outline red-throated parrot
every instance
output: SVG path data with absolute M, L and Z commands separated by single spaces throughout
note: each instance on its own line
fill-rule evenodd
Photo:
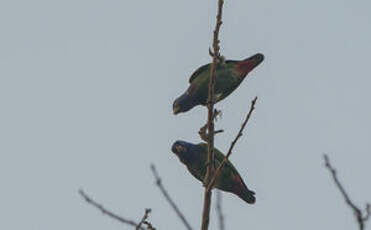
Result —
M 216 78 L 214 94 L 216 102 L 221 101 L 233 92 L 240 84 L 244 80 L 248 73 L 261 63 L 264 59 L 264 55 L 259 53 L 241 61 L 231 60 L 221 61 L 217 63 L 216 70 Z M 198 105 L 206 105 L 208 96 L 208 89 L 210 73 L 210 64 L 206 64 L 198 68 L 191 76 L 189 80 L 190 85 L 186 91 L 173 102 L 173 110 L 174 114 L 188 111 Z

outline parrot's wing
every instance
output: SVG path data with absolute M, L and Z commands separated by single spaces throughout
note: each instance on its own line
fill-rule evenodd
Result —
M 202 177 L 198 171 L 191 168 L 192 167 L 187 167 L 190 173 L 196 178 L 200 181 L 203 182 L 203 178 Z
M 225 157 L 225 155 L 223 154 L 217 150 L 215 152 L 215 158 L 218 163 L 219 166 L 224 159 Z M 236 172 L 238 172 L 229 160 L 227 158 L 227 160 L 224 166 L 222 167 L 227 167 L 231 169 Z
M 189 81 L 189 83 L 193 83 L 191 82 L 198 77 L 202 72 L 207 70 L 209 68 L 210 64 L 205 64 L 207 65 L 204 65 L 200 67 L 194 72 L 193 73 L 190 78 Z
M 194 72 L 193 73 L 190 78 L 189 81 L 189 83 L 193 83 L 191 82 L 198 77 L 203 72 L 210 68 L 210 63 L 208 64 L 206 64 L 200 67 Z M 240 61 L 234 60 L 226 60 L 225 62 L 226 64 L 233 63 L 237 63 Z

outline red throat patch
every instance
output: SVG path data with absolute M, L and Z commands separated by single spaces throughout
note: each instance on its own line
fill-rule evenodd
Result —
M 254 64 L 252 60 L 245 60 L 247 61 L 242 61 L 235 64 L 235 66 L 233 70 L 235 73 L 237 75 L 243 78 L 244 77 L 254 68 Z

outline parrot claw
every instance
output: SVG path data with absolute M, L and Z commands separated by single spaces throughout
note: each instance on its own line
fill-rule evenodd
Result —
M 220 53 L 219 53 L 216 55 L 214 53 L 210 47 L 209 46 L 208 52 L 209 50 L 209 54 L 211 57 L 215 57 L 216 56 L 217 60 L 217 62 L 222 63 L 226 62 L 225 61 L 225 57 L 220 55 Z
M 214 53 L 212 51 L 210 47 L 209 46 L 208 52 L 209 50 L 209 55 L 212 57 L 214 57 Z

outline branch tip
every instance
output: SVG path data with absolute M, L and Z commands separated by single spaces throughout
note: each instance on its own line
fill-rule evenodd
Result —
M 249 111 L 246 116 L 244 121 L 243 122 L 239 131 L 235 138 L 232 142 L 226 156 L 224 158 L 222 162 L 215 171 L 215 172 L 209 184 L 208 185 L 207 190 L 211 190 L 215 182 L 216 178 L 220 172 L 222 167 L 223 167 L 226 162 L 231 154 L 232 154 L 232 151 L 239 138 L 243 135 L 243 131 L 248 122 L 249 121 L 253 111 L 254 111 L 256 102 L 257 101 L 257 97 L 256 97 L 252 100 Z
M 175 203 L 171 198 L 167 191 L 163 185 L 161 181 L 161 179 L 158 173 L 154 164 L 151 164 L 150 166 L 154 177 L 155 177 L 156 184 L 159 188 L 163 195 L 175 212 L 186 228 L 188 230 L 192 230 L 192 228 L 188 222 L 183 214 Z
M 90 197 L 81 189 L 79 189 L 78 192 L 86 202 L 96 208 L 100 211 L 102 212 L 102 214 L 106 215 L 124 224 L 130 225 L 134 227 L 137 227 L 138 224 L 135 222 L 122 217 L 114 213 L 103 207 L 104 206 L 100 204 L 95 201 Z M 140 227 L 136 229 L 144 230 L 146 230 L 142 227 Z
M 355 216 L 358 223 L 359 229 L 362 230 L 364 229 L 365 223 L 369 218 L 371 214 L 370 208 L 370 204 L 368 203 L 367 202 L 366 207 L 364 211 L 363 211 L 353 203 L 348 194 L 345 190 L 343 186 L 340 182 L 337 176 L 335 168 L 333 168 L 330 162 L 329 158 L 327 154 L 324 154 L 325 167 L 328 169 L 337 187 L 343 196 L 346 203 L 352 210 Z
M 150 212 L 151 212 L 151 209 L 150 208 L 146 208 L 145 211 L 144 215 L 139 223 L 137 224 L 136 229 L 136 230 L 140 230 L 142 224 L 146 221 L 148 217 Z

